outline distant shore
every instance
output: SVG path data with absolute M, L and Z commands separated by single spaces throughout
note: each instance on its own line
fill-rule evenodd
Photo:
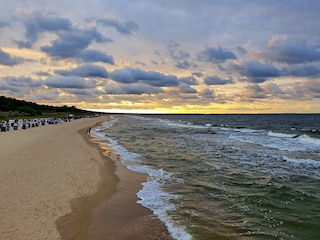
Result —
M 145 175 L 132 172 L 126 169 L 119 161 L 110 159 L 114 155 L 102 144 L 100 149 L 98 143 L 87 134 L 87 129 L 107 119 L 108 115 L 97 118 L 87 118 L 51 125 L 41 126 L 28 130 L 4 132 L 0 134 L 0 195 L 0 238 L 13 240 L 26 239 L 148 239 L 171 239 L 165 226 L 147 209 L 136 203 L 136 193 L 141 187 L 141 182 L 147 179 Z M 103 155 L 102 148 L 106 149 Z

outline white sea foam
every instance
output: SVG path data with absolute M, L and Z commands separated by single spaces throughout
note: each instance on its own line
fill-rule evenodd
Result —
M 240 134 L 234 133 L 230 134 L 230 138 L 236 140 L 247 143 L 258 144 L 265 147 L 273 148 L 285 151 L 299 151 L 314 150 L 319 148 L 320 144 L 320 139 L 312 138 L 306 135 L 297 136 L 297 135 L 281 133 L 268 132 L 268 133 L 261 131 L 257 132 L 238 133 Z
M 320 161 L 309 159 L 299 159 L 291 158 L 287 156 L 282 156 L 282 157 L 285 161 L 290 162 L 296 164 L 300 164 L 307 165 L 315 167 L 320 167 Z
M 169 126 L 183 128 L 187 128 L 192 129 L 190 128 L 197 129 L 205 129 L 209 127 L 210 126 L 194 125 L 190 123 L 185 124 L 181 123 L 169 122 L 165 123 Z
M 276 137 L 281 138 L 296 138 L 300 143 L 316 145 L 320 146 L 320 139 L 310 137 L 310 136 L 304 134 L 304 135 L 291 134 L 283 133 L 278 133 L 270 131 L 268 134 L 268 136 Z
M 302 135 L 297 138 L 300 142 L 310 144 L 315 145 L 320 147 L 320 139 L 312 138 L 306 135 Z
M 162 189 L 163 184 L 161 183 L 164 179 L 171 178 L 170 175 L 161 169 L 159 170 L 153 170 L 149 172 L 150 176 L 147 182 L 143 183 L 143 189 L 138 192 L 137 195 L 140 199 L 138 203 L 152 210 L 155 215 L 167 226 L 168 230 L 173 238 L 179 240 L 187 240 L 192 239 L 192 236 L 185 231 L 181 226 L 176 226 L 178 225 L 167 216 L 167 211 L 171 211 L 176 209 L 176 206 L 170 202 L 170 200 L 179 198 L 179 196 L 165 192 Z
M 155 169 L 151 167 L 144 165 L 139 164 L 141 155 L 136 153 L 131 152 L 126 149 L 122 146 L 115 140 L 105 135 L 102 128 L 97 128 L 92 130 L 92 134 L 93 134 L 103 140 L 108 142 L 108 144 L 116 153 L 120 155 L 122 159 L 122 163 L 129 169 L 137 172 L 149 174 L 148 181 L 143 183 L 143 188 L 136 195 L 141 199 L 136 202 L 143 206 L 149 208 L 167 227 L 169 232 L 174 239 L 181 240 L 191 240 L 192 236 L 188 233 L 180 226 L 167 216 L 167 211 L 176 209 L 176 206 L 170 202 L 170 200 L 179 198 L 179 196 L 165 192 L 162 188 L 164 182 L 173 180 L 172 173 L 167 172 L 162 169 Z M 105 123 L 104 126 L 109 127 L 113 127 L 109 123 Z M 179 179 L 175 179 L 175 181 L 179 182 Z
M 220 127 L 220 130 L 226 131 L 239 132 L 244 133 L 248 133 L 261 132 L 261 130 L 250 129 L 246 128 L 231 128 L 223 126 L 224 127 Z
M 297 136 L 298 135 L 294 134 L 281 133 L 269 131 L 268 134 L 268 136 L 274 137 L 285 138 L 292 138 Z

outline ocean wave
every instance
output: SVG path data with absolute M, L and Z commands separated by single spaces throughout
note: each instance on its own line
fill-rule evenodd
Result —
M 106 128 L 112 127 L 116 120 L 104 123 L 105 128 L 101 127 L 98 127 L 92 130 L 92 134 L 104 141 L 106 141 L 111 148 L 118 154 L 121 156 L 121 161 L 129 170 L 142 173 L 148 174 L 148 178 L 147 182 L 142 183 L 143 187 L 136 195 L 141 199 L 136 202 L 149 209 L 167 226 L 169 232 L 174 239 L 181 240 L 191 240 L 192 236 L 184 230 L 185 229 L 168 216 L 167 212 L 174 210 L 178 207 L 171 203 L 170 200 L 179 198 L 179 195 L 167 193 L 162 189 L 165 182 L 170 182 L 183 183 L 182 179 L 173 178 L 173 173 L 166 172 L 162 169 L 156 169 L 150 166 L 141 164 L 141 155 L 133 152 L 129 151 L 115 140 L 105 135 Z
M 267 135 L 272 137 L 285 138 L 292 138 L 299 137 L 299 135 L 295 134 L 281 133 L 277 132 L 269 131 Z
M 315 167 L 320 167 L 320 161 L 311 159 L 299 159 L 293 158 L 286 156 L 282 156 L 283 160 L 296 164 L 300 164 L 307 165 Z
M 309 144 L 311 144 L 315 145 L 320 146 L 320 139 L 310 137 L 310 136 L 304 134 L 304 135 L 299 136 L 297 139 L 301 142 Z
M 284 151 L 288 151 L 292 152 L 297 151 L 316 150 L 319 149 L 320 143 L 320 139 L 312 138 L 306 135 L 299 135 L 283 133 L 267 132 L 259 131 L 261 132 L 242 132 L 238 134 L 236 133 L 231 133 L 230 138 L 238 141 L 243 142 L 260 145 L 265 147 L 272 148 Z

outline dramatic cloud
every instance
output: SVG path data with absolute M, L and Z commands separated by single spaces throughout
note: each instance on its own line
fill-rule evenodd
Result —
M 40 12 L 34 12 L 30 15 L 27 15 L 25 20 L 24 23 L 26 29 L 26 33 L 25 36 L 27 40 L 28 41 L 17 41 L 19 47 L 24 47 L 31 48 L 34 43 L 38 40 L 40 34 L 47 31 L 50 32 L 54 32 L 58 33 L 61 30 L 67 31 L 71 30 L 72 26 L 72 24 L 70 20 L 65 18 L 60 17 L 56 15 L 51 14 L 47 15 Z
M 248 62 L 244 62 L 240 65 L 234 65 L 233 68 L 237 71 L 250 82 L 255 83 L 260 83 L 264 82 L 269 78 L 277 77 L 281 76 L 281 74 L 280 70 L 269 64 L 264 64 L 260 62 L 256 61 L 246 61 Z
M 106 94 L 115 95 L 134 94 L 134 95 L 153 94 L 163 93 L 164 92 L 162 88 L 158 87 L 155 87 L 141 83 L 132 83 L 130 84 L 121 85 L 115 84 L 108 84 L 105 88 L 105 92 Z
M 84 80 L 83 78 L 77 77 L 71 76 L 73 77 L 57 76 L 51 76 L 53 77 L 48 77 L 44 82 L 45 85 L 52 88 L 70 88 L 81 89 L 94 88 L 96 85 L 96 81 L 92 80 Z
M 113 56 L 107 54 L 98 50 L 90 49 L 86 49 L 88 50 L 84 50 L 76 56 L 84 62 L 98 62 L 107 63 L 111 65 L 113 65 L 115 64 Z
M 186 51 L 182 50 L 180 46 L 177 42 L 170 40 L 172 41 L 169 41 L 166 47 L 167 47 L 167 53 L 169 56 L 171 58 L 176 62 L 174 66 L 178 69 L 186 69 L 195 68 L 198 66 L 190 61 L 191 55 L 191 54 Z
M 21 58 L 11 56 L 9 53 L 7 53 L 0 48 L 0 65 L 9 66 L 11 66 L 15 65 L 20 64 L 23 62 L 23 59 Z
M 207 98 L 215 98 L 215 92 L 213 90 L 206 88 L 204 89 L 200 92 L 200 94 L 201 96 Z
M 185 69 L 196 68 L 197 66 L 197 65 L 190 62 L 186 60 L 182 60 L 184 61 L 178 61 L 175 65 L 176 68 L 181 69 Z
M 0 85 L 0 89 L 3 91 L 8 90 L 14 92 L 28 92 L 32 90 L 33 89 L 40 88 L 38 87 L 42 86 L 42 82 L 39 80 L 35 80 L 29 77 L 24 77 L 20 76 L 22 77 L 5 77 L 1 78 Z
M 282 90 L 280 88 L 276 83 L 270 82 L 265 83 L 262 87 L 263 88 L 265 93 L 273 95 L 279 95 L 284 94 L 286 93 Z
M 185 83 L 189 85 L 199 85 L 199 81 L 195 78 L 191 76 L 192 77 L 183 77 L 178 79 L 179 81 Z
M 185 83 L 181 83 L 179 87 L 180 87 L 180 91 L 183 93 L 197 93 L 197 90 L 193 88 L 189 85 Z
M 320 43 L 314 44 L 310 44 L 306 41 L 290 39 L 285 36 L 274 36 L 270 41 L 267 51 L 264 54 L 267 59 L 281 63 L 294 64 L 313 62 L 320 61 Z
M 284 74 L 288 76 L 305 77 L 311 77 L 313 78 L 320 77 L 320 65 L 318 64 L 302 64 L 298 66 L 295 65 L 291 66 L 289 66 L 284 72 Z
M 113 19 L 99 19 L 98 18 L 97 23 L 102 25 L 105 26 L 114 27 L 119 33 L 127 35 L 132 35 L 133 33 L 134 32 L 138 30 L 139 28 L 138 24 L 132 21 L 128 21 L 123 23 L 121 23 L 117 20 Z
M 116 70 L 111 73 L 110 74 L 110 78 L 118 82 L 123 83 L 144 83 L 153 86 L 161 87 L 168 86 L 178 86 L 178 80 L 176 76 L 170 75 L 165 75 L 161 73 L 153 71 L 145 71 L 137 68 L 133 68 L 127 67 L 127 68 Z
M 174 59 L 177 60 L 184 60 L 190 58 L 191 55 L 187 52 L 180 49 L 180 45 L 177 43 L 173 41 L 169 41 L 168 45 L 167 43 L 167 48 L 169 56 Z
M 246 86 L 246 94 L 244 94 L 244 97 L 249 97 L 247 98 L 252 99 L 257 98 L 255 99 L 267 98 L 267 96 L 264 92 L 263 88 L 259 85 L 257 84 L 254 84 Z
M 114 63 L 113 57 L 106 54 L 98 50 L 91 49 L 87 49 L 92 42 L 95 41 L 99 43 L 110 42 L 111 40 L 104 37 L 94 28 L 85 30 L 75 29 L 69 32 L 64 32 L 58 35 L 61 37 L 57 39 L 52 42 L 51 46 L 45 46 L 41 47 L 41 50 L 51 56 L 51 57 L 63 59 L 64 58 L 75 58 L 85 62 L 101 62 L 108 63 L 113 65 Z
M 201 61 L 216 63 L 222 63 L 228 60 L 232 59 L 236 59 L 236 55 L 230 51 L 226 49 L 220 47 L 218 48 L 208 48 L 198 54 L 198 59 Z
M 205 75 L 201 72 L 192 72 L 191 74 L 194 76 L 198 77 L 202 77 Z
M 205 84 L 208 85 L 222 85 L 229 84 L 233 83 L 233 80 L 231 79 L 223 79 L 217 76 L 213 76 L 209 77 L 206 77 L 204 80 Z
M 320 18 L 320 2 L 315 0 L 302 1 L 294 0 L 274 0 L 249 2 L 244 0 L 226 1 L 160 0 L 162 1 L 130 0 L 104 1 L 99 0 L 88 3 L 82 0 L 72 1 L 54 0 L 56 1 L 9 1 L 1 5 L 0 14 L 0 94 L 32 101 L 58 104 L 69 103 L 82 108 L 112 108 L 127 109 L 132 106 L 144 109 L 166 109 L 167 113 L 172 111 L 205 113 L 275 111 L 320 112 L 320 37 L 318 33 Z M 275 102 L 280 109 L 274 107 Z
M 306 81 L 306 84 L 305 85 L 309 91 L 319 94 L 317 96 L 317 98 L 320 98 L 320 79 L 316 79 L 318 80 L 310 80 Z
M 91 77 L 108 78 L 108 73 L 106 69 L 100 66 L 95 65 L 91 64 L 85 64 L 76 68 L 68 70 L 57 70 L 56 69 L 55 74 L 57 74 L 65 76 L 72 76 L 87 77 Z
M 127 94 L 135 94 L 139 95 L 144 94 L 154 94 L 161 93 L 164 91 L 160 88 L 151 86 L 144 84 L 138 83 L 135 83 L 131 84 L 124 85 L 120 88 Z

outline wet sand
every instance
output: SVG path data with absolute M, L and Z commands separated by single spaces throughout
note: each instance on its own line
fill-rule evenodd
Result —
M 137 199 L 136 193 L 141 187 L 141 183 L 148 176 L 130 171 L 123 166 L 117 156 L 103 144 L 99 144 L 86 133 L 86 129 L 104 121 L 108 116 L 98 118 L 82 119 L 56 125 L 48 125 L 30 129 L 0 133 L 0 233 L 1 239 L 93 239 L 171 239 L 165 226 L 147 209 L 136 203 Z

